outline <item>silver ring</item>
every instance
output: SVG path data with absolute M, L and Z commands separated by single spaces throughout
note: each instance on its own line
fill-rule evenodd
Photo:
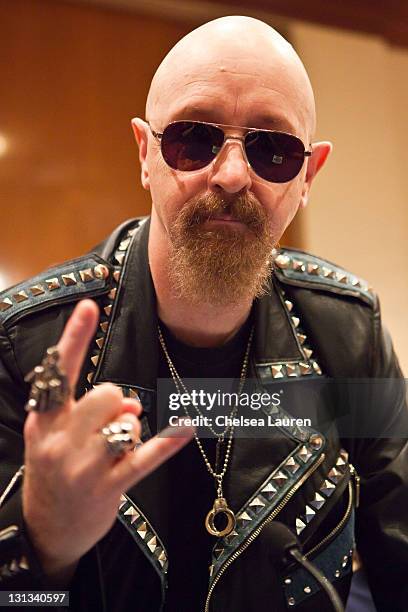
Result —
M 134 425 L 128 421 L 112 421 L 102 428 L 100 432 L 104 439 L 108 452 L 113 456 L 117 458 L 122 456 L 127 452 L 134 449 L 137 443 L 137 440 L 134 431 Z
M 25 407 L 27 411 L 46 412 L 56 409 L 65 404 L 70 394 L 70 390 L 67 378 L 64 371 L 60 368 L 59 363 L 60 356 L 57 347 L 54 346 L 47 349 L 46 355 L 39 366 L 37 366 L 24 378 L 25 382 L 31 383 L 31 387 L 29 397 Z

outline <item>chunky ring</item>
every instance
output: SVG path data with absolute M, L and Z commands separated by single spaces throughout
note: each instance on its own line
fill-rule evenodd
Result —
M 54 346 L 47 349 L 46 355 L 39 366 L 37 366 L 24 378 L 25 382 L 31 383 L 31 387 L 29 397 L 25 407 L 27 411 L 46 412 L 56 409 L 65 404 L 70 394 L 70 390 L 67 378 L 64 371 L 60 367 L 58 363 L 60 356 L 57 347 Z
M 134 431 L 134 425 L 128 421 L 112 421 L 101 429 L 101 435 L 104 437 L 107 449 L 110 454 L 117 458 L 123 456 L 126 452 L 135 448 L 137 441 Z

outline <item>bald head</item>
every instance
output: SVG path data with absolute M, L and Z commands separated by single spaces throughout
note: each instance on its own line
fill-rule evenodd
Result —
M 171 49 L 158 68 L 152 81 L 146 105 L 146 117 L 159 131 L 172 119 L 199 119 L 234 125 L 283 129 L 294 132 L 311 142 L 315 128 L 315 108 L 313 92 L 307 73 L 299 57 L 290 44 L 272 27 L 257 19 L 241 16 L 228 16 L 207 23 L 194 30 L 183 38 Z

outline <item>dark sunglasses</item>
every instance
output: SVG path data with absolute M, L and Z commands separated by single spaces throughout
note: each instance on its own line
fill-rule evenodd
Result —
M 156 132 L 149 126 L 154 137 L 160 142 L 162 155 L 166 163 L 172 168 L 179 171 L 194 171 L 202 169 L 210 164 L 216 157 L 221 150 L 226 140 L 233 139 L 243 142 L 246 159 L 252 169 L 258 176 L 267 181 L 278 183 L 288 182 L 298 175 L 303 165 L 305 157 L 310 156 L 313 151 L 306 151 L 303 142 L 296 136 L 283 132 L 262 129 L 240 128 L 248 131 L 243 137 L 233 136 L 228 136 L 222 128 L 234 128 L 238 127 L 194 121 L 176 121 L 169 124 L 162 133 Z

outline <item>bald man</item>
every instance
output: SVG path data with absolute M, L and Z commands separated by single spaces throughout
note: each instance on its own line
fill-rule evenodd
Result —
M 142 185 L 152 194 L 152 217 L 124 223 L 89 254 L 54 268 L 1 294 L 0 441 L 2 496 L 0 502 L 0 573 L 2 590 L 69 590 L 73 610 L 196 612 L 331 609 L 326 595 L 314 580 L 295 565 L 282 566 L 273 524 L 281 521 L 299 539 L 305 554 L 334 585 L 344 603 L 348 596 L 355 539 L 370 580 L 378 610 L 407 611 L 407 462 L 406 435 L 406 410 L 401 375 L 389 338 L 381 330 L 378 301 L 365 282 L 340 267 L 304 252 L 277 248 L 279 240 L 299 209 L 307 206 L 311 184 L 330 152 L 329 142 L 314 142 L 315 110 L 313 93 L 306 71 L 291 45 L 267 24 L 247 17 L 225 17 L 203 25 L 182 39 L 168 54 L 153 77 L 144 118 L 131 122 L 139 149 Z M 370 413 L 371 432 L 350 428 L 341 437 L 335 416 L 346 394 L 318 395 L 323 380 L 353 378 L 390 380 L 380 414 Z M 195 402 L 191 379 L 231 381 L 235 399 L 220 427 L 210 420 L 181 425 L 161 409 L 160 397 L 178 416 L 211 417 L 208 406 Z M 270 399 L 247 413 L 241 399 L 246 394 L 253 401 L 257 390 Z M 247 414 L 257 421 L 249 434 L 242 423 Z M 351 403 L 351 423 L 358 423 L 356 404 Z M 300 399 L 303 406 L 297 416 L 314 418 L 293 420 Z M 174 426 L 158 436 L 166 421 Z

